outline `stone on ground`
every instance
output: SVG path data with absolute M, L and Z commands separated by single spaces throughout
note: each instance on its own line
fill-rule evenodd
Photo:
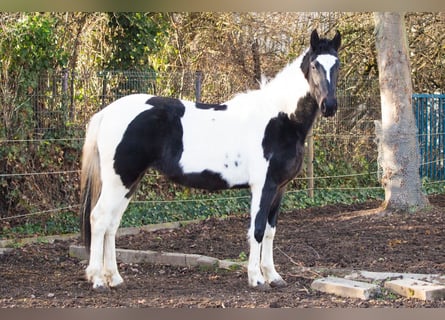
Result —
M 334 277 L 329 277 L 325 278 L 317 279 L 312 282 L 311 287 L 316 290 L 327 293 L 333 294 L 344 297 L 357 298 L 366 300 L 374 296 L 380 292 L 380 287 L 377 285 L 359 281 L 350 280 L 342 278 Z
M 385 282 L 384 287 L 395 293 L 406 297 L 413 298 L 417 298 L 423 300 L 428 300 L 445 299 L 445 286 L 443 285 L 433 283 L 415 279 L 410 279 L 406 278 L 404 279 L 400 279 L 388 281 Z

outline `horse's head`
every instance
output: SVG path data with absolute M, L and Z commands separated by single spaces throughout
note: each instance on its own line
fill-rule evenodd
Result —
M 338 57 L 337 53 L 341 43 L 341 36 L 338 30 L 332 40 L 326 39 L 320 39 L 316 29 L 311 33 L 310 47 L 302 61 L 301 68 L 310 86 L 310 92 L 317 102 L 323 116 L 328 117 L 335 115 L 337 108 L 336 89 L 340 63 Z

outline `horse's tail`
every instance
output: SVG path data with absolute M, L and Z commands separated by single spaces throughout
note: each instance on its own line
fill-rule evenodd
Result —
M 102 118 L 102 113 L 96 113 L 91 119 L 88 125 L 87 131 L 82 152 L 82 157 L 80 193 L 80 224 L 82 240 L 88 253 L 89 252 L 91 241 L 91 225 L 90 218 L 91 212 L 97 202 L 100 195 L 102 184 L 100 176 L 100 162 L 97 144 L 97 137 Z

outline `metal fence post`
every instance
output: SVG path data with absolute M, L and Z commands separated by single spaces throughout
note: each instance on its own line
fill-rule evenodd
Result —
M 64 120 L 73 120 L 74 116 L 74 110 L 71 110 L 73 109 L 67 107 L 67 102 L 69 98 L 68 85 L 68 69 L 63 67 L 62 72 L 62 110 L 64 110 L 65 114 Z
M 202 78 L 203 74 L 202 71 L 196 71 L 195 74 L 195 98 L 196 102 L 201 102 L 201 94 L 202 82 Z
M 101 96 L 102 104 L 101 108 L 104 108 L 105 106 L 105 101 L 107 90 L 107 72 L 103 72 L 102 89 L 102 94 Z
M 74 88 L 74 83 L 75 71 L 73 70 L 71 70 L 70 87 L 70 108 L 72 115 L 72 116 L 71 120 L 74 121 L 76 120 L 76 115 L 74 103 L 74 95 L 75 97 Z
M 314 146 L 313 133 L 313 129 L 311 128 L 308 134 L 308 140 L 307 138 L 308 148 L 307 170 L 308 184 L 308 196 L 311 198 L 315 197 L 314 196 L 314 168 L 313 164 L 314 160 Z

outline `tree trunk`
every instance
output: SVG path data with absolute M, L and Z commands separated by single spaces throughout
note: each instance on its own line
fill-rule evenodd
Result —
M 376 44 L 381 100 L 382 121 L 376 123 L 376 133 L 379 146 L 379 161 L 383 170 L 382 181 L 385 191 L 385 200 L 383 205 L 386 210 L 393 211 L 415 212 L 428 205 L 428 199 L 422 194 L 420 176 L 419 172 L 420 160 L 419 150 L 416 138 L 417 131 L 412 106 L 412 87 L 407 38 L 405 31 L 404 14 L 398 13 L 374 13 L 375 22 Z

